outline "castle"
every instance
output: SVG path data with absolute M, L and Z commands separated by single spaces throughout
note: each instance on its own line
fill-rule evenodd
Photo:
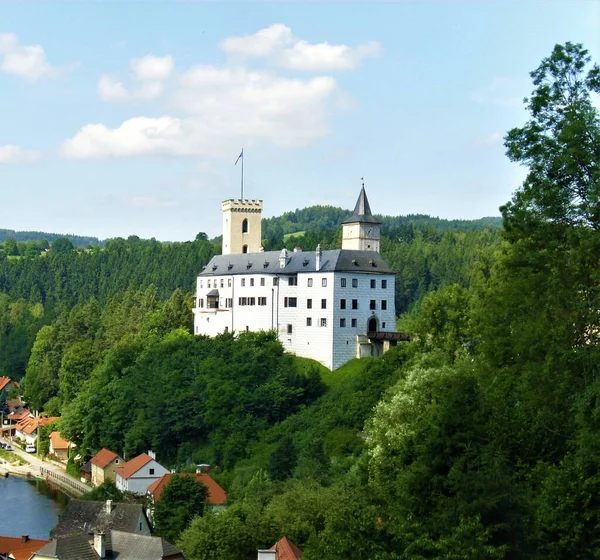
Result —
M 262 200 L 227 200 L 222 203 L 223 221 L 223 254 L 213 258 L 198 276 L 194 312 L 194 334 L 214 336 L 224 332 L 274 330 L 287 352 L 314 359 L 333 370 L 355 357 L 375 356 L 405 337 L 395 331 L 395 277 L 379 253 L 381 224 L 372 214 L 363 184 L 353 213 L 343 224 L 342 250 L 321 250 L 319 245 L 315 251 L 263 251 L 261 229 Z

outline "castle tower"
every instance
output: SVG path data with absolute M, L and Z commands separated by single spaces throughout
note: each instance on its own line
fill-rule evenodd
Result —
M 381 223 L 372 215 L 371 211 L 363 183 L 353 214 L 348 219 L 343 222 L 343 232 L 342 249 L 372 251 L 380 252 L 380 229 Z
M 223 223 L 222 255 L 249 253 L 258 253 L 262 245 L 261 226 L 261 215 L 263 207 L 262 200 L 236 200 L 232 199 L 223 201 L 222 205 Z

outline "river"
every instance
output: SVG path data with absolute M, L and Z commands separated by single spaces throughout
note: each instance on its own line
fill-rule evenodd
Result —
M 50 531 L 56 526 L 59 515 L 65 507 L 69 499 L 64 493 L 47 485 L 44 481 L 24 478 L 16 476 L 5 478 L 0 477 L 0 536 L 19 536 L 28 535 L 32 538 L 48 539 Z

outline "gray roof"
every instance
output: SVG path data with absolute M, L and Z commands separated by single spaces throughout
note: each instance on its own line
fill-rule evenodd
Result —
M 106 535 L 106 558 L 124 560 L 185 560 L 183 553 L 177 548 L 163 538 L 129 533 L 114 530 Z M 96 560 L 100 558 L 93 546 L 93 534 L 84 534 L 69 537 L 55 538 L 33 556 L 34 560 L 37 556 L 56 558 L 60 560 Z
M 120 531 L 133 532 L 137 530 L 139 518 L 143 513 L 143 508 L 141 504 L 119 503 L 113 502 L 111 514 L 106 512 L 106 501 L 87 501 L 74 499 L 69 502 L 56 527 L 54 533 L 54 538 L 66 537 L 81 534 L 87 534 L 91 531 L 104 532 L 106 533 L 112 529 Z
M 372 214 L 366 193 L 363 185 L 360 192 L 353 214 L 343 222 L 345 224 L 358 222 L 361 223 L 382 224 Z
M 328 250 L 322 251 L 320 271 L 316 271 L 316 251 L 310 251 L 286 252 L 287 265 L 280 269 L 280 261 L 283 251 L 272 251 L 256 253 L 214 256 L 199 276 L 205 277 L 244 274 L 270 274 L 289 275 L 301 273 L 334 272 L 365 273 L 384 273 L 388 274 L 392 272 L 379 253 L 375 251 L 347 250 Z

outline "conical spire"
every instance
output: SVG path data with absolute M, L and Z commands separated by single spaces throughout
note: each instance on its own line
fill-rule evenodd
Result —
M 366 193 L 363 182 L 361 190 L 352 215 L 342 223 L 344 224 L 353 223 L 364 223 L 381 224 L 372 214 Z

